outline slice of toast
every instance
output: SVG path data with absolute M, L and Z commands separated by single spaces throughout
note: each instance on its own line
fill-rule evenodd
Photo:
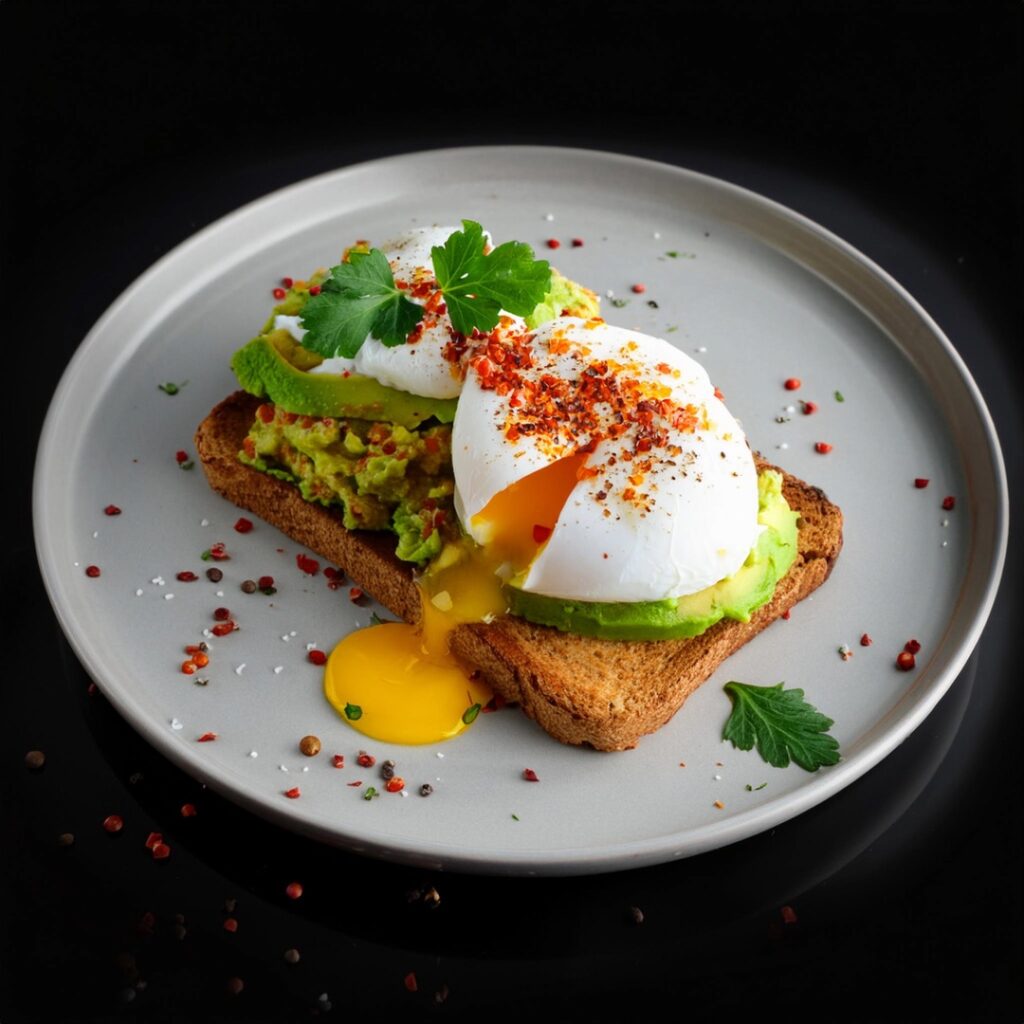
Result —
M 723 660 L 818 587 L 827 577 L 842 546 L 842 512 L 819 490 L 783 472 L 783 492 L 790 506 L 800 513 L 797 560 L 777 586 L 771 601 L 756 611 L 748 623 L 724 619 L 698 637 L 663 641 L 610 641 L 565 633 L 512 616 L 458 627 L 451 636 L 451 649 L 461 660 L 479 669 L 494 691 L 509 702 L 517 703 L 555 739 L 608 751 L 632 748 L 642 736 L 661 728 Z M 262 400 L 238 391 L 216 406 L 195 433 L 196 449 L 211 486 L 223 496 L 275 526 L 303 546 L 344 569 L 360 586 L 396 615 L 413 624 L 420 619 L 420 597 L 411 566 L 394 557 L 395 537 L 387 532 L 345 530 L 338 511 L 304 501 L 296 487 L 246 466 L 236 458 Z M 758 468 L 775 468 L 758 458 Z

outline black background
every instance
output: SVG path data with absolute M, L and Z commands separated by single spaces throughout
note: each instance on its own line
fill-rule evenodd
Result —
M 1019 497 L 1021 427 L 1012 357 L 1020 337 L 1021 5 L 885 4 L 609 4 L 412 6 L 156 3 L 7 3 L 0 4 L 4 51 L 4 284 L 8 307 L 6 460 L 14 466 L 4 590 L 12 601 L 0 711 L 2 779 L 0 1020 L 290 1021 L 318 1014 L 473 1018 L 531 1011 L 604 1020 L 657 1011 L 663 999 L 680 1018 L 728 1020 L 753 1011 L 830 1020 L 1021 1020 L 1020 822 L 1019 544 L 1014 541 L 998 604 L 975 656 L 933 715 L 887 760 L 833 800 L 766 835 L 685 862 L 618 875 L 535 881 L 444 875 L 361 860 L 279 831 L 209 794 L 142 743 L 88 682 L 62 638 L 35 570 L 27 484 L 46 403 L 73 349 L 106 306 L 155 259 L 199 228 L 245 202 L 311 174 L 381 155 L 466 143 L 548 143 L 624 151 L 714 173 L 777 199 L 835 230 L 894 274 L 936 317 L 975 374 L 998 424 L 1015 498 Z M 139 848 L 151 828 L 169 835 L 175 856 L 157 866 Z M 125 834 L 110 839 L 98 825 L 113 810 L 126 818 Z M 35 747 L 48 754 L 41 773 L 25 769 L 23 755 Z M 224 932 L 225 901 L 236 900 L 237 934 Z M 300 877 L 303 899 L 288 901 L 283 886 Z M 436 908 L 413 894 L 433 885 L 441 898 Z M 177 809 L 189 800 L 201 813 L 186 822 Z M 62 850 L 55 837 L 70 830 L 77 842 Z

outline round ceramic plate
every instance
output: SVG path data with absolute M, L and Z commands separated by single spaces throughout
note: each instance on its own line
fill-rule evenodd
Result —
M 641 866 L 705 851 L 760 832 L 824 800 L 877 763 L 920 723 L 955 679 L 981 633 L 1001 571 L 1008 523 L 1004 471 L 991 420 L 966 368 L 934 322 L 896 282 L 850 246 L 796 213 L 734 185 L 681 169 L 617 155 L 549 148 L 494 147 L 415 154 L 343 169 L 276 192 L 203 230 L 152 267 L 115 302 L 80 346 L 53 400 L 40 445 L 35 482 L 35 525 L 41 569 L 57 615 L 81 662 L 120 711 L 156 748 L 196 777 L 263 817 L 353 851 L 426 866 L 524 874 L 584 873 Z M 444 744 L 408 748 L 369 741 L 348 727 L 326 703 L 308 645 L 329 649 L 345 632 L 369 623 L 372 610 L 297 567 L 298 545 L 263 523 L 244 536 L 233 529 L 239 511 L 209 490 L 201 470 L 178 462 L 208 410 L 236 387 L 228 359 L 263 324 L 279 279 L 335 263 L 343 247 L 360 237 L 382 242 L 412 226 L 480 220 L 497 240 L 520 239 L 601 295 L 607 321 L 667 338 L 705 364 L 758 451 L 825 491 L 845 514 L 845 547 L 828 582 L 724 664 L 665 727 L 628 752 L 605 754 L 559 745 L 515 708 L 481 716 L 463 736 Z M 772 767 L 720 738 L 731 706 L 722 685 L 732 680 L 803 688 L 806 699 L 834 720 L 843 760 L 816 773 Z M 229 606 L 241 629 L 212 643 L 205 687 L 180 672 L 184 645 L 201 640 L 216 606 Z M 397 762 L 407 790 L 363 799 L 380 776 L 355 762 L 362 749 Z M 218 541 L 228 545 L 222 583 L 208 582 L 201 554 Z M 912 636 L 922 644 L 914 672 L 897 671 L 895 657 Z M 243 595 L 239 582 L 269 573 L 278 593 Z M 324 753 L 307 759 L 296 749 L 300 736 L 319 735 Z M 782 387 L 790 376 L 803 380 L 798 392 Z

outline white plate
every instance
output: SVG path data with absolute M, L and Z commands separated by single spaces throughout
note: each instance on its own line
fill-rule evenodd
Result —
M 895 281 L 844 242 L 794 212 L 733 185 L 681 169 L 618 155 L 548 148 L 495 147 L 414 154 L 347 168 L 283 189 L 224 218 L 174 250 L 137 280 L 95 325 L 69 366 L 52 403 L 40 445 L 35 482 L 35 525 L 39 557 L 51 601 L 79 659 L 124 716 L 163 753 L 198 778 L 262 816 L 351 850 L 426 866 L 526 874 L 572 874 L 641 866 L 702 852 L 760 832 L 826 799 L 878 762 L 921 722 L 956 677 L 981 633 L 1002 568 L 1008 526 L 1004 469 L 991 420 L 966 368 L 934 322 Z M 355 237 L 381 241 L 414 224 L 453 222 L 477 218 L 498 238 L 528 241 L 573 279 L 629 300 L 622 309 L 603 303 L 608 321 L 665 336 L 705 364 L 757 449 L 828 493 L 846 513 L 845 548 L 828 583 L 728 661 L 667 726 L 628 753 L 604 754 L 558 745 L 516 710 L 482 716 L 465 736 L 442 746 L 404 747 L 366 741 L 336 717 L 321 695 L 319 670 L 306 660 L 307 642 L 329 649 L 345 631 L 369 621 L 369 612 L 296 568 L 297 545 L 262 523 L 244 537 L 232 531 L 239 511 L 209 491 L 200 469 L 184 473 L 174 460 L 210 407 L 235 388 L 228 357 L 263 323 L 277 280 L 331 264 Z M 731 705 L 721 686 L 730 679 L 797 687 L 834 721 L 844 760 L 815 774 L 773 768 L 719 739 Z M 197 642 L 217 605 L 230 606 L 242 629 L 215 644 L 204 689 L 179 672 L 184 643 Z M 361 799 L 377 772 L 358 769 L 354 756 L 363 747 L 395 760 L 412 793 Z M 223 584 L 176 582 L 177 571 L 206 569 L 198 554 L 218 540 L 229 544 Z M 269 572 L 279 583 L 275 598 L 243 595 L 238 582 Z M 922 643 L 916 672 L 897 672 L 893 660 L 910 636 Z M 296 744 L 308 732 L 322 738 L 324 753 L 307 760 Z M 185 379 L 189 383 L 172 398 L 156 385 Z M 818 402 L 818 413 L 802 416 L 797 398 Z M 804 382 L 796 394 L 781 386 L 792 375 Z M 525 766 L 538 772 L 539 785 L 521 779 Z M 813 450 L 819 439 L 835 446 L 827 456 Z M 422 781 L 435 786 L 429 799 L 416 795 Z M 939 507 L 946 494 L 957 497 L 952 513 Z M 334 752 L 345 754 L 345 769 L 330 766 Z M 552 236 L 564 244 L 556 253 L 543 248 Z

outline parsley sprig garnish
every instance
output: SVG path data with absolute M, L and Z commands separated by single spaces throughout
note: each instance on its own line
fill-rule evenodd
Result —
M 523 317 L 531 313 L 549 289 L 551 272 L 548 262 L 534 259 L 531 247 L 521 242 L 507 242 L 488 252 L 482 226 L 474 221 L 463 220 L 463 230 L 453 232 L 442 246 L 433 246 L 431 254 L 436 281 L 442 293 L 455 331 L 467 336 L 475 330 L 490 331 L 497 325 L 501 309 Z M 300 314 L 306 330 L 301 345 L 327 358 L 337 356 L 353 358 L 369 335 L 391 348 L 403 343 L 422 318 L 423 308 L 409 299 L 396 283 L 385 255 L 376 248 L 367 252 L 351 251 L 347 262 L 331 268 L 319 294 L 309 299 Z
M 807 771 L 813 772 L 824 766 L 836 764 L 839 759 L 839 743 L 827 732 L 834 722 L 805 701 L 803 689 L 783 690 L 783 682 L 773 686 L 759 686 L 732 681 L 723 687 L 732 700 L 733 710 L 723 730 L 723 738 L 741 750 L 750 750 L 755 746 L 764 760 L 775 767 L 784 768 L 792 761 Z

